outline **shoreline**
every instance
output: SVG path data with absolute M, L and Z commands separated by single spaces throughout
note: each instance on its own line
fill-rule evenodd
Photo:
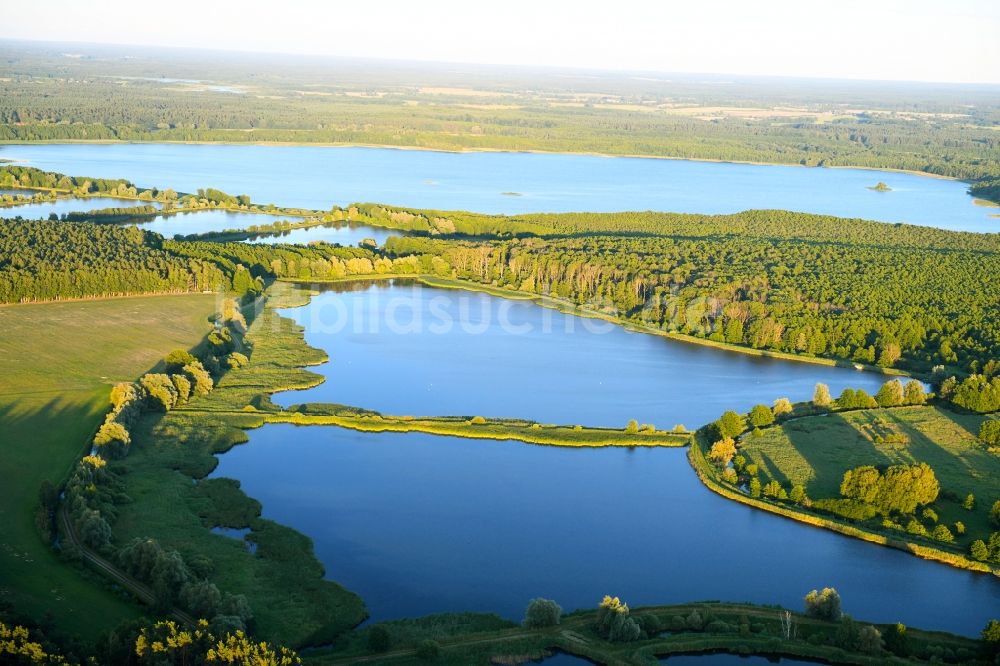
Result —
M 498 153 L 578 156 L 614 158 L 683 161 L 758 166 L 793 167 L 812 169 L 855 169 L 868 171 L 906 174 L 937 179 L 963 182 L 971 185 L 970 181 L 956 177 L 909 169 L 844 165 L 832 165 L 814 166 L 791 163 L 674 156 L 637 153 L 604 153 L 596 151 L 557 151 L 537 149 L 461 148 L 449 149 L 407 145 L 346 142 L 342 143 L 281 141 L 230 141 L 168 140 L 144 141 L 105 139 L 99 140 L 61 140 L 21 141 L 0 141 L 0 146 L 65 145 L 200 145 L 285 147 L 350 148 L 362 148 L 457 154 Z M 10 163 L 28 163 L 27 160 L 13 159 Z

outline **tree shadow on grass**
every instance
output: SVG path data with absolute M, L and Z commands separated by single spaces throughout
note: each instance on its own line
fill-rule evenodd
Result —
M 839 486 L 845 471 L 861 465 L 886 466 L 893 461 L 876 447 L 873 441 L 864 435 L 842 413 L 829 413 L 792 422 L 798 427 L 785 427 L 786 434 L 791 444 L 813 470 L 815 475 L 806 488 L 808 494 L 815 499 L 839 496 Z

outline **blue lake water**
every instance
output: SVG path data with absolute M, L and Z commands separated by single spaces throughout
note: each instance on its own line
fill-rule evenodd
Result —
M 363 596 L 375 620 L 461 610 L 494 611 L 519 620 L 529 598 L 552 597 L 567 610 L 593 606 L 606 594 L 619 595 L 633 606 L 712 599 L 777 603 L 798 609 L 807 591 L 831 585 L 841 591 L 846 611 L 861 619 L 977 633 L 1000 606 L 1000 583 L 993 577 L 970 573 L 761 512 L 717 496 L 702 485 L 689 466 L 684 449 L 569 449 L 408 433 L 362 433 L 331 427 L 272 424 L 248 432 L 249 443 L 222 455 L 213 475 L 239 479 L 245 492 L 263 503 L 263 515 L 310 535 L 328 576 Z M 882 378 L 847 370 L 751 358 L 611 328 L 604 332 L 566 333 L 564 316 L 529 303 L 515 303 L 509 321 L 536 327 L 518 334 L 499 334 L 501 298 L 398 284 L 323 292 L 308 306 L 286 311 L 307 326 L 306 339 L 330 353 L 331 363 L 318 367 L 328 380 L 318 388 L 276 395 L 277 402 L 340 401 L 395 413 L 512 415 L 555 421 L 620 425 L 632 417 L 670 425 L 679 419 L 696 426 L 729 406 L 739 409 L 779 396 L 806 397 L 815 381 L 874 387 Z M 425 308 L 427 313 L 458 316 L 449 331 L 433 330 L 428 319 L 406 332 L 391 330 L 389 315 L 373 319 L 373 312 Z M 327 302 L 339 300 L 349 314 L 357 307 L 365 326 L 342 335 L 333 331 L 340 307 Z M 472 298 L 466 307 L 454 301 L 427 298 Z M 546 314 L 556 322 L 543 329 Z
M 964 183 L 909 174 L 855 169 L 812 168 L 561 154 L 502 153 L 453 153 L 379 148 L 154 144 L 66 145 L 8 145 L 0 147 L 0 158 L 18 160 L 35 167 L 77 175 L 127 178 L 141 186 L 171 187 L 188 193 L 209 185 L 235 194 L 246 193 L 256 202 L 321 209 L 353 202 L 376 202 L 423 208 L 468 210 L 487 213 L 648 210 L 711 213 L 729 213 L 754 208 L 775 208 L 975 231 L 1000 231 L 1000 221 L 989 216 L 996 210 L 975 206 Z M 877 192 L 867 189 L 881 180 L 890 185 L 892 192 Z
M 252 225 L 264 225 L 287 219 L 297 222 L 299 218 L 289 218 L 285 216 L 257 213 L 244 213 L 221 210 L 205 210 L 156 217 L 137 224 L 143 229 L 159 233 L 168 238 L 175 236 L 245 228 Z
M 261 236 L 248 242 L 272 244 L 282 243 L 295 244 L 308 244 L 314 242 L 336 243 L 345 246 L 355 246 L 363 240 L 371 239 L 381 246 L 389 237 L 400 236 L 401 232 L 372 226 L 342 223 L 336 225 L 311 227 L 290 230 L 279 235 L 273 236 Z
M 272 424 L 248 432 L 249 442 L 223 454 L 213 475 L 239 479 L 245 492 L 263 503 L 263 515 L 311 536 L 327 577 L 362 595 L 375 621 L 447 611 L 493 611 L 519 621 L 529 599 L 539 596 L 555 599 L 566 610 L 595 606 L 605 594 L 618 595 L 633 606 L 717 599 L 781 604 L 799 610 L 808 590 L 834 585 L 842 595 L 845 611 L 859 618 L 977 634 L 1000 607 L 1000 582 L 994 577 L 963 571 L 762 512 L 717 496 L 702 485 L 688 465 L 685 449 L 570 449 L 409 433 L 360 433 L 333 427 Z M 373 369 L 389 392 L 395 390 L 392 374 Z
M 6 207 L 0 207 L 0 217 L 22 217 L 26 219 L 46 219 L 53 213 L 60 215 L 72 212 L 84 212 L 108 208 L 125 208 L 149 205 L 160 207 L 159 203 L 109 197 L 88 197 L 86 198 L 71 198 L 59 199 L 52 201 L 17 205 Z
M 307 306 L 282 311 L 306 327 L 306 341 L 329 352 L 330 362 L 311 369 L 324 375 L 326 381 L 313 389 L 276 394 L 275 403 L 327 402 L 354 405 L 396 415 L 458 415 L 526 418 L 546 423 L 623 427 L 631 418 L 666 429 L 680 423 L 693 428 L 716 418 L 727 409 L 747 411 L 755 404 L 786 396 L 794 401 L 811 399 L 816 382 L 826 382 L 835 396 L 845 387 L 864 388 L 873 394 L 887 377 L 855 370 L 754 357 L 627 330 L 607 322 L 566 315 L 526 300 L 518 301 L 473 292 L 432 288 L 401 281 L 352 283 L 328 287 Z

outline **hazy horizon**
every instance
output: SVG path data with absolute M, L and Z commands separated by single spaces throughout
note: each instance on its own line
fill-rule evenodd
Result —
M 28 5 L 5 7 L 0 39 L 103 46 L 192 49 L 232 53 L 325 57 L 406 63 L 538 68 L 559 70 L 690 75 L 1000 85 L 1000 6 L 985 0 L 959 0 L 946 8 L 935 2 L 890 0 L 872 3 L 847 0 L 833 13 L 785 0 L 749 5 L 731 0 L 719 0 L 699 5 L 654 5 L 627 1 L 609 9 L 597 2 L 547 3 L 541 6 L 515 0 L 501 13 L 448 0 L 418 7 L 392 0 L 360 6 L 313 6 L 298 0 L 289 0 L 277 13 L 261 2 L 201 4 L 180 0 L 146 23 L 135 17 L 163 6 L 117 0 L 102 5 L 100 12 L 62 0 L 54 0 L 44 10 Z

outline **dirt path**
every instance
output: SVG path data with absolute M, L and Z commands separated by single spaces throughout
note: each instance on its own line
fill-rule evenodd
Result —
M 61 506 L 59 510 L 59 520 L 65 534 L 69 540 L 78 550 L 81 556 L 98 571 L 126 589 L 146 605 L 153 606 L 155 602 L 155 596 L 152 590 L 146 585 L 132 578 L 80 541 L 66 511 L 65 506 Z M 196 624 L 194 618 L 177 608 L 173 608 L 171 614 L 173 618 L 191 627 Z

